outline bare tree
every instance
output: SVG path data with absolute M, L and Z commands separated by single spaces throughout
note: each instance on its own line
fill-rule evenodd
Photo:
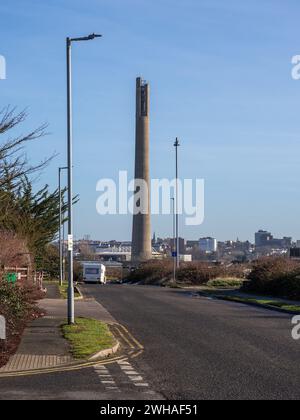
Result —
M 29 142 L 40 138 L 46 135 L 47 124 L 44 124 L 29 133 L 10 138 L 6 138 L 1 142 L 2 136 L 6 135 L 27 120 L 28 115 L 26 111 L 17 112 L 16 108 L 11 108 L 9 106 L 0 110 L 0 189 L 3 190 L 7 185 L 10 189 L 17 186 L 20 179 L 25 175 L 29 175 L 45 167 L 53 157 L 46 159 L 35 166 L 29 165 L 24 150 L 24 146 Z

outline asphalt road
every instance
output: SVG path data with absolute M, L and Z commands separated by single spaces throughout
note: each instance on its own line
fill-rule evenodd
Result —
M 87 285 L 82 288 L 87 296 L 94 297 L 121 323 L 126 326 L 145 347 L 145 351 L 135 362 L 139 370 L 149 382 L 153 389 L 169 399 L 300 399 L 300 341 L 294 341 L 291 336 L 291 316 L 272 311 L 263 310 L 239 304 L 194 297 L 191 293 L 180 290 L 151 287 L 122 285 L 112 285 L 104 286 Z

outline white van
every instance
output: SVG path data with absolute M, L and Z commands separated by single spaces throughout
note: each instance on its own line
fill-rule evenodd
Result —
M 95 283 L 106 284 L 106 268 L 103 264 L 97 263 L 83 263 L 83 281 L 86 283 Z

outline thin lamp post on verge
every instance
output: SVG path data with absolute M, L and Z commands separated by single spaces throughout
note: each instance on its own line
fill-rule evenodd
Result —
M 176 281 L 176 263 L 177 261 L 175 252 L 176 246 L 175 242 L 176 240 L 176 232 L 175 228 L 176 224 L 175 215 L 175 198 L 171 198 L 172 206 L 172 210 L 173 228 L 173 244 L 172 248 L 173 266 L 173 279 L 175 283 Z
M 63 248 L 62 246 L 63 252 L 63 260 L 62 258 L 63 264 L 63 281 L 67 280 L 66 279 L 66 263 L 65 246 L 65 221 L 64 223 L 65 217 L 65 212 L 63 212 L 63 223 L 62 228 L 63 232 L 62 237 Z
M 94 39 L 102 37 L 102 35 L 94 34 L 88 35 L 90 36 L 75 38 L 66 38 L 67 68 L 67 144 L 68 166 L 68 324 L 74 324 L 75 320 L 74 307 L 74 293 L 73 270 L 73 201 L 72 203 L 73 195 L 73 141 L 72 118 L 72 60 L 71 51 L 72 43 L 77 42 L 94 40 Z
M 175 161 L 176 165 L 176 264 L 177 270 L 180 266 L 180 261 L 179 232 L 179 216 L 178 189 L 179 191 L 178 184 L 178 148 L 180 145 L 179 140 L 180 139 L 176 138 L 174 145 L 176 153 Z
M 58 178 L 59 198 L 59 249 L 60 269 L 60 284 L 62 287 L 63 281 L 63 255 L 62 240 L 62 236 L 61 232 L 62 228 L 62 203 L 61 184 L 61 171 L 69 169 L 66 167 L 59 167 L 58 170 Z

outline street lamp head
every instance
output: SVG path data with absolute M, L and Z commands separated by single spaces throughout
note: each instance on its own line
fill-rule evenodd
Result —
M 68 43 L 75 42 L 86 41 L 93 40 L 97 38 L 101 38 L 102 36 L 103 35 L 92 33 L 94 34 L 87 35 L 89 36 L 74 38 L 67 38 Z
M 103 36 L 100 34 L 96 34 L 94 33 L 90 35 L 89 38 L 91 40 L 98 38 L 101 38 Z
M 179 140 L 177 137 L 176 140 L 174 144 L 174 147 L 179 147 L 180 145 Z

